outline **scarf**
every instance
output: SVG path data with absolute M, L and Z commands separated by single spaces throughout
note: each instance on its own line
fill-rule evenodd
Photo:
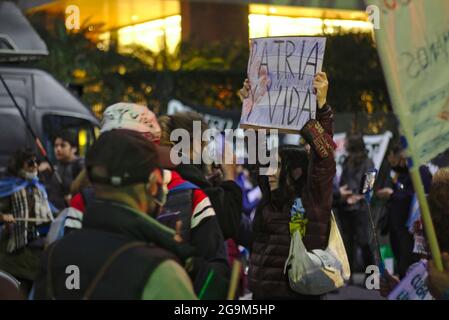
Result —
M 22 219 L 35 218 L 42 221 L 33 222 L 25 221 L 16 221 L 16 223 L 8 225 L 9 231 L 9 237 L 6 250 L 9 254 L 23 248 L 30 242 L 39 237 L 37 226 L 42 224 L 46 221 L 53 221 L 53 216 L 47 198 L 47 194 L 44 187 L 40 184 L 37 178 L 30 180 L 25 180 L 18 178 L 8 178 L 0 180 L 0 197 L 11 196 L 11 213 L 15 219 Z

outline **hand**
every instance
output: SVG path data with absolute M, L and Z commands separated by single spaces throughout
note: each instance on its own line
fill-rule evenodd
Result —
M 380 295 L 383 297 L 387 297 L 392 291 L 400 282 L 400 280 L 396 277 L 389 274 L 387 270 L 386 269 L 382 275 L 381 274 L 380 281 Z
M 230 180 L 234 181 L 236 178 L 237 174 L 236 169 L 236 165 L 234 164 L 221 164 L 221 168 L 223 173 L 223 180 Z
M 51 168 L 48 162 L 43 162 L 39 164 L 38 171 L 41 172 L 47 171 L 51 171 Z
M 384 200 L 388 200 L 394 192 L 393 189 L 389 188 L 382 188 L 376 192 L 376 195 L 379 199 Z
M 339 190 L 342 200 L 346 201 L 350 195 L 351 197 L 352 193 L 353 195 L 352 190 L 348 189 L 348 185 L 347 184 L 345 185 L 340 187 Z
M 316 96 L 319 109 L 323 108 L 326 103 L 327 99 L 327 94 L 329 85 L 326 73 L 322 72 L 320 72 L 316 74 L 316 75 L 313 82 L 313 86 L 316 92 Z
M 214 186 L 219 185 L 222 181 L 223 183 L 223 172 L 221 166 L 212 166 L 212 168 L 210 174 L 206 176 L 206 179 Z
M 353 195 L 349 196 L 346 202 L 348 203 L 346 204 L 353 205 L 355 204 L 364 198 L 364 195 L 360 195 L 356 194 L 358 195 Z
M 241 101 L 242 101 L 249 97 L 250 91 L 251 88 L 249 79 L 245 79 L 242 89 L 239 90 L 239 96 Z
M 65 194 L 64 199 L 67 204 L 69 204 L 72 198 L 72 195 L 70 194 L 66 195 Z
M 443 294 L 449 289 L 449 253 L 443 253 L 442 256 L 443 268 L 442 272 L 438 270 L 434 262 L 430 260 L 428 264 L 428 268 L 429 276 L 427 280 L 427 284 L 431 294 L 434 298 L 438 299 L 442 298 Z
M 178 220 L 176 223 L 175 230 L 174 240 L 179 243 L 183 242 L 183 238 L 181 236 L 182 221 Z
M 232 147 L 228 146 L 227 142 L 225 142 L 226 146 L 223 155 L 223 164 L 220 165 L 222 173 L 223 173 L 223 180 L 230 180 L 234 181 L 236 179 L 237 175 L 236 156 L 234 152 L 232 151 Z M 228 162 L 229 163 L 227 165 L 226 162 Z
M 0 222 L 6 223 L 9 224 L 15 223 L 15 220 L 13 215 L 11 214 L 0 214 Z

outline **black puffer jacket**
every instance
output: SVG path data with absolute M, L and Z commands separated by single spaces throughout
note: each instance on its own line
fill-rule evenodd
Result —
M 288 257 L 291 237 L 289 229 L 290 213 L 294 198 L 288 201 L 282 200 L 285 196 L 278 190 L 273 192 L 272 201 L 263 200 L 256 213 L 253 234 L 253 242 L 251 252 L 249 278 L 249 287 L 253 294 L 253 299 L 316 299 L 320 296 L 308 296 L 300 295 L 290 289 L 288 277 L 284 272 L 285 261 Z M 336 165 L 333 155 L 323 159 L 318 157 L 317 153 L 312 149 L 308 167 L 307 180 L 302 191 L 301 197 L 308 221 L 306 232 L 303 242 L 308 250 L 319 249 L 324 249 L 327 245 L 332 204 L 333 179 L 336 171 Z M 329 135 L 333 137 L 333 112 L 328 106 L 317 112 L 317 119 Z
M 280 299 L 303 299 L 307 297 L 297 293 L 290 289 L 287 275 L 284 275 L 284 265 L 289 253 L 290 241 L 289 227 L 291 203 L 286 203 L 283 205 L 267 205 L 261 208 L 256 215 L 261 215 L 258 220 L 259 224 L 255 227 L 257 235 L 252 246 L 251 263 L 249 271 L 249 287 L 253 294 L 253 300 Z
M 175 170 L 180 174 L 182 178 L 195 184 L 201 188 L 206 193 L 210 200 L 216 213 L 219 224 L 225 240 L 230 239 L 235 239 L 239 230 L 242 217 L 243 207 L 242 191 L 238 185 L 233 181 L 223 181 L 217 186 L 213 186 L 206 178 L 200 169 L 194 165 L 180 164 Z

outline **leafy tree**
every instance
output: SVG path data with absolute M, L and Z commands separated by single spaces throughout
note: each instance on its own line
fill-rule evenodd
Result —
M 106 106 L 119 101 L 132 101 L 146 104 L 156 112 L 163 113 L 170 98 L 178 98 L 189 102 L 220 109 L 240 109 L 241 104 L 236 93 L 240 89 L 246 74 L 246 68 L 249 54 L 248 46 L 227 41 L 208 43 L 201 47 L 182 42 L 174 54 L 164 51 L 156 54 L 142 47 L 134 46 L 128 48 L 129 54 L 118 53 L 113 42 L 108 50 L 104 50 L 98 40 L 102 30 L 100 25 L 90 25 L 86 22 L 78 32 L 66 32 L 63 17 L 51 15 L 47 13 L 38 13 L 29 17 L 32 24 L 47 44 L 51 55 L 31 64 L 49 72 L 64 84 L 74 84 L 83 87 L 81 99 L 99 115 Z M 327 36 L 326 51 L 324 69 L 328 74 L 331 84 L 329 99 L 339 112 L 348 112 L 369 114 L 389 112 L 390 104 L 376 48 L 370 34 L 341 34 Z M 382 120 L 375 120 L 375 126 L 382 126 Z

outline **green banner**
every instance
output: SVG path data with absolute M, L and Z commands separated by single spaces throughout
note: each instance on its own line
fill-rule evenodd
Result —
M 407 149 L 412 161 L 410 165 L 410 174 L 419 203 L 426 233 L 432 256 L 439 270 L 443 270 L 440 251 L 424 189 L 418 168 L 449 147 L 449 0 L 368 0 L 374 6 L 370 7 L 374 26 L 378 49 L 394 110 L 400 121 L 402 132 L 408 143 Z
M 395 113 L 399 117 L 404 134 L 408 141 L 410 153 L 415 165 L 424 164 L 449 147 L 449 0 L 370 0 L 380 11 L 380 28 L 375 31 L 378 48 Z

